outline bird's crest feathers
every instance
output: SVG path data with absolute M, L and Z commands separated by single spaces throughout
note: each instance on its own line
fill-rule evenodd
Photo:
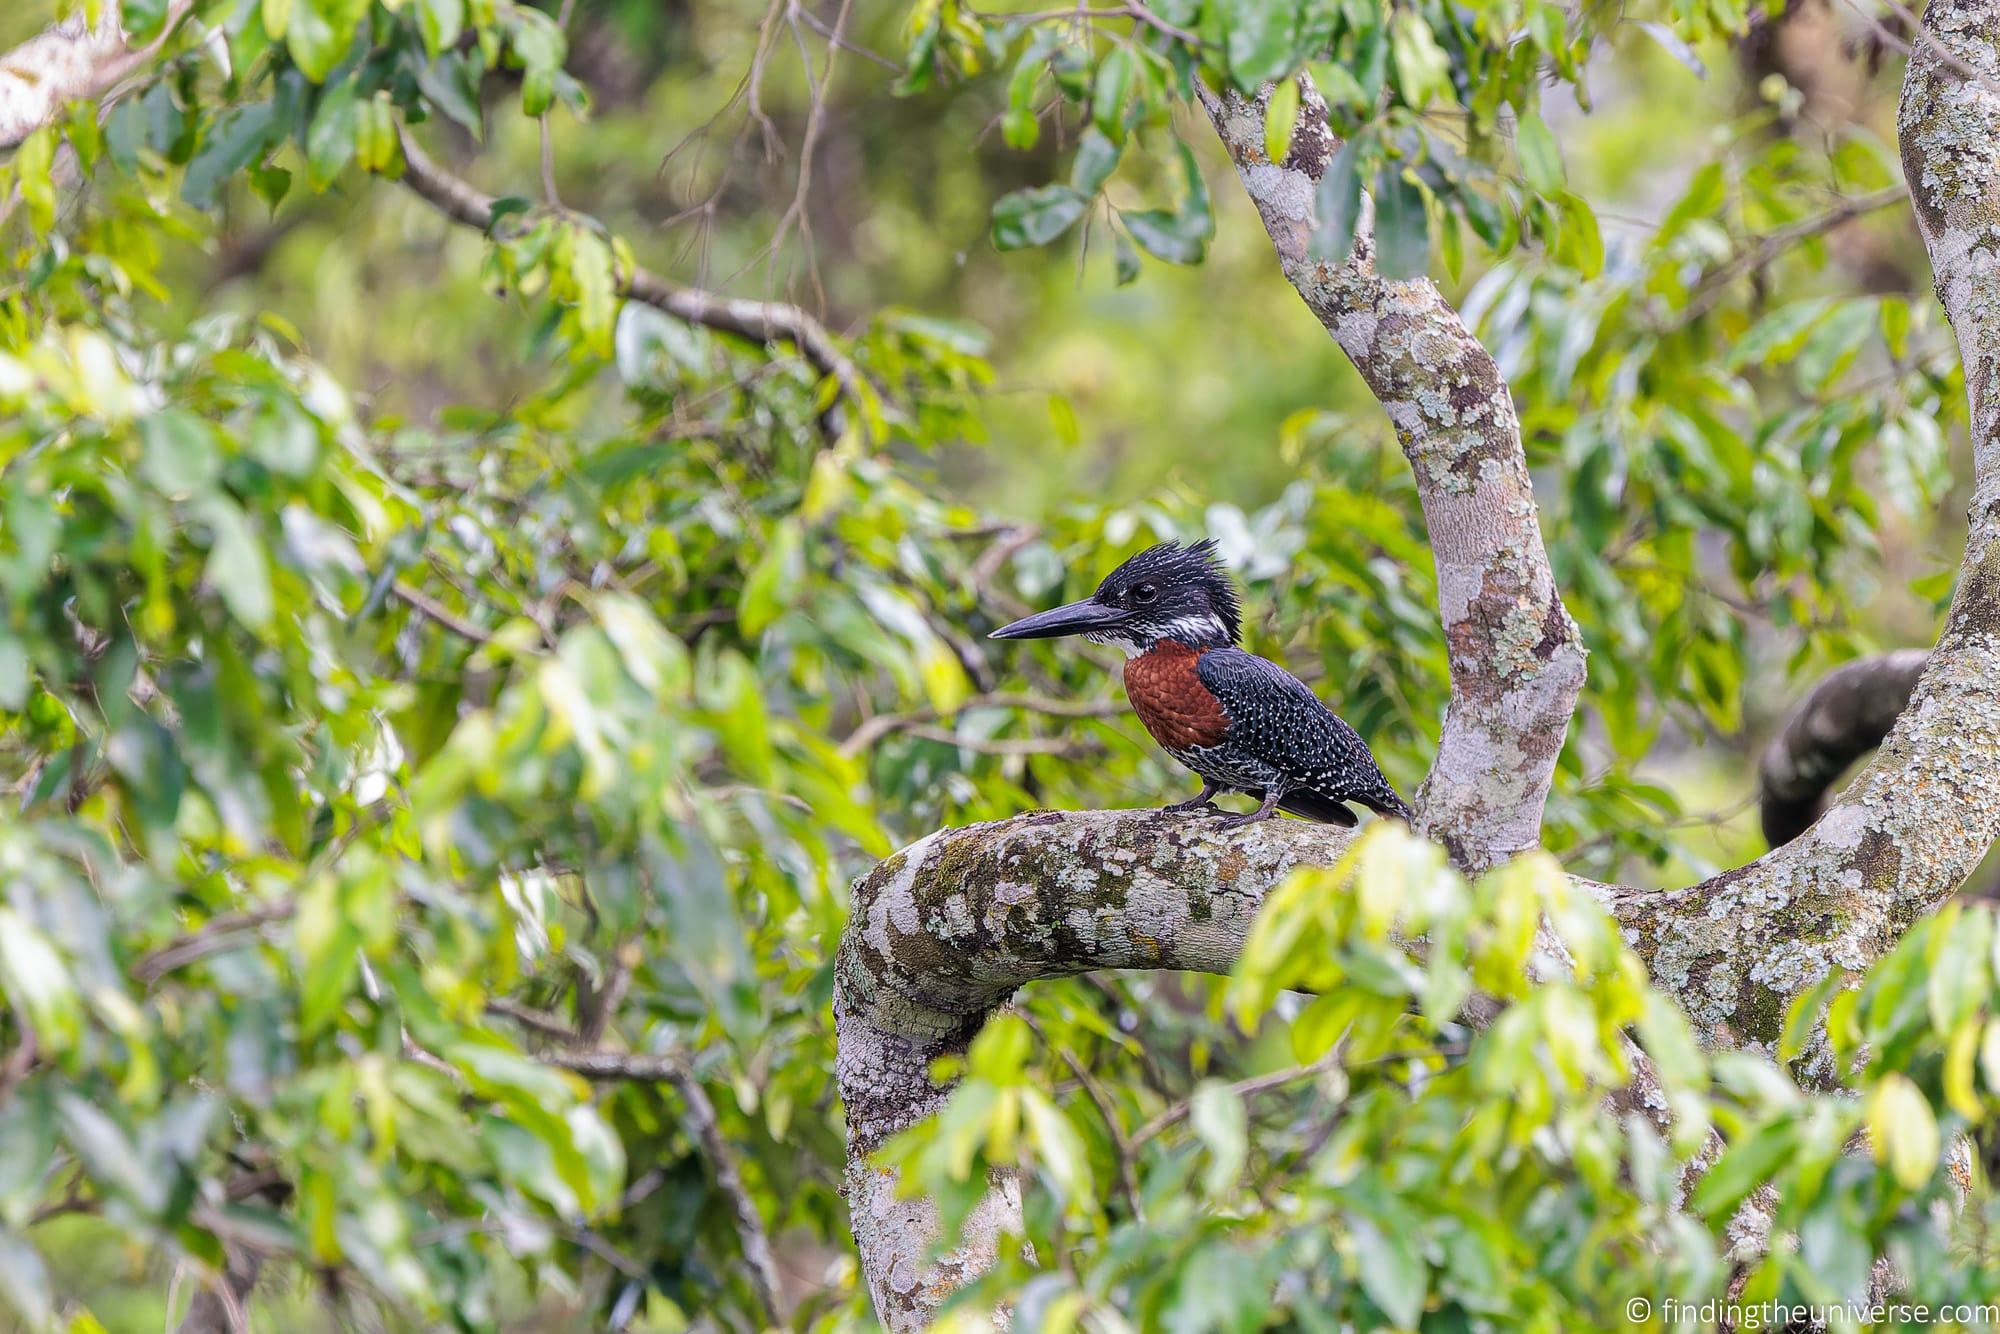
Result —
M 1240 602 L 1235 588 L 1217 552 L 1217 541 L 1211 537 L 1186 544 L 1171 540 L 1155 544 L 1129 558 L 1102 581 L 1095 595 L 1100 602 L 1117 602 L 1123 592 L 1149 580 L 1176 585 L 1200 585 L 1207 594 L 1209 606 L 1225 624 L 1228 642 L 1235 643 L 1240 639 Z

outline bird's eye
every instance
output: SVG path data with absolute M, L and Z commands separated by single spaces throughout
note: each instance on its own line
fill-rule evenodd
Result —
M 1148 582 L 1137 585 L 1132 591 L 1131 596 L 1134 603 L 1141 605 L 1146 605 L 1157 601 L 1159 594 L 1159 588 L 1156 584 Z

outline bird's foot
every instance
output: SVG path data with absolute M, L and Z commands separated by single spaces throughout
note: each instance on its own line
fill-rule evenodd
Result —
M 1215 827 L 1221 829 L 1232 829 L 1272 819 L 1275 812 L 1270 809 L 1260 809 L 1253 812 L 1229 815 L 1217 821 Z
M 1164 816 L 1168 815 L 1191 814 L 1206 812 L 1215 813 L 1221 810 L 1212 800 L 1203 797 L 1170 804 L 1158 809 L 1157 814 Z

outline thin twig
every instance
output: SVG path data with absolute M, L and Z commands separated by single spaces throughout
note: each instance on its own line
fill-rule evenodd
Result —
M 750 1268 L 752 1282 L 770 1325 L 782 1324 L 780 1288 L 775 1259 L 762 1218 L 743 1181 L 733 1149 L 721 1132 L 713 1103 L 686 1060 L 678 1054 L 622 1052 L 564 1046 L 536 1053 L 536 1059 L 594 1080 L 670 1084 L 683 1102 L 687 1127 L 709 1161 L 716 1186 L 730 1204 L 744 1257 Z M 579 1035 L 557 1016 L 500 997 L 488 1002 L 487 1009 L 564 1043 L 574 1043 Z
M 618 275 L 619 295 L 652 306 L 678 319 L 762 343 L 789 342 L 819 371 L 834 378 L 850 398 L 862 393 L 865 383 L 860 371 L 840 349 L 824 326 L 803 309 L 786 303 L 729 297 L 680 285 L 639 266 Z M 406 165 L 401 182 L 451 220 L 485 231 L 492 227 L 494 198 L 443 169 L 421 149 L 406 129 L 400 132 Z
M 1247 1098 L 1326 1073 L 1339 1065 L 1343 1052 L 1338 1044 L 1317 1061 L 1264 1075 L 1240 1080 L 1226 1087 L 1238 1096 Z M 1135 1150 L 1160 1133 L 1188 1117 L 1191 1111 L 1192 1099 L 1184 1099 L 1158 1114 L 1131 1136 L 1131 1143 Z
M 480 645 L 487 645 L 493 642 L 492 634 L 466 620 L 420 590 L 400 579 L 391 584 L 393 595 L 426 618 L 459 637 Z
M 1797 242 L 1829 232 L 1863 215 L 1907 199 L 1907 189 L 1898 185 L 1846 199 L 1826 211 L 1759 235 L 1752 244 L 1698 280 L 1688 305 L 1678 314 L 1674 327 L 1682 327 L 1708 312 L 1735 280 L 1766 267 Z
M 942 716 L 936 709 L 927 708 L 904 712 L 879 714 L 864 721 L 840 743 L 840 753 L 846 756 L 861 755 L 886 736 L 897 731 L 906 731 L 976 747 L 979 743 L 927 725 L 935 723 Z M 1007 709 L 1066 718 L 1100 718 L 1120 715 L 1126 707 L 1113 700 L 1067 701 L 1020 693 L 995 693 L 970 697 L 961 704 L 958 711 L 989 708 Z
M 245 911 L 220 914 L 195 931 L 143 955 L 133 966 L 133 978 L 143 985 L 150 986 L 166 975 L 199 960 L 237 947 L 243 934 L 256 932 L 267 925 L 289 919 L 296 907 L 290 899 Z
M 1128 1136 L 1107 1094 L 1085 1066 L 1068 1049 L 1062 1048 L 1061 1054 L 1065 1062 L 1076 1076 L 1095 1106 L 1111 1137 L 1118 1162 L 1120 1185 L 1134 1220 L 1144 1222 L 1144 1212 L 1135 1167 L 1136 1146 Z
M 510 1019 L 533 1031 L 566 1044 L 573 1044 L 578 1036 L 572 1025 L 560 1016 L 507 998 L 492 998 L 486 1003 L 487 1013 Z
M 1054 738 L 981 738 L 964 735 L 935 725 L 913 724 L 902 729 L 911 736 L 959 747 L 980 754 L 998 757 L 1021 757 L 1037 755 L 1069 755 L 1077 753 L 1081 748 L 1077 743 Z

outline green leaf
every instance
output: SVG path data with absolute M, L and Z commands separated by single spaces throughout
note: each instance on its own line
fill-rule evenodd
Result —
M 273 213 L 289 192 L 293 178 L 291 172 L 283 168 L 272 166 L 263 166 L 251 169 L 249 177 L 253 192 Z
M 787 520 L 774 527 L 762 558 L 753 566 L 744 582 L 738 606 L 738 625 L 746 636 L 758 635 L 794 604 L 801 593 L 805 577 L 803 528 L 797 520 Z
M 211 125 L 200 148 L 189 163 L 182 184 L 183 198 L 192 206 L 203 209 L 214 207 L 221 186 L 262 156 L 276 133 L 273 104 L 262 103 L 226 111 Z
M 1085 195 L 1094 195 L 1099 192 L 1118 164 L 1122 150 L 1119 144 L 1093 126 L 1085 129 L 1081 137 L 1070 174 L 1070 184 L 1073 189 Z
M 1191 264 L 1201 262 L 1214 229 L 1206 187 L 1191 150 L 1182 142 L 1178 145 L 1183 186 L 1182 197 L 1178 211 L 1170 213 L 1164 210 L 1140 210 L 1121 212 L 1119 217 L 1139 245 L 1154 256 L 1172 263 Z
M 1189 1125 L 1208 1151 L 1209 1161 L 1203 1176 L 1204 1191 L 1212 1198 L 1235 1188 L 1248 1155 L 1248 1129 L 1247 1112 L 1240 1094 L 1228 1085 L 1212 1080 L 1205 1080 L 1197 1086 L 1189 1101 Z
M 37 227 L 46 231 L 54 224 L 56 193 L 52 172 L 57 133 L 53 126 L 42 126 L 26 136 L 16 148 L 12 164 L 15 184 Z
M 32 679 L 31 670 L 25 647 L 19 638 L 0 625 L 0 709 L 11 712 L 18 711 L 26 704 Z
M 1134 58 L 1128 47 L 1118 46 L 1108 52 L 1099 65 L 1094 83 L 1091 101 L 1091 124 L 1114 143 L 1122 144 L 1126 133 L 1125 110 L 1134 75 Z
M 1269 162 L 1279 164 L 1285 161 L 1297 122 L 1300 108 L 1300 87 L 1297 78 L 1281 80 L 1273 86 L 1266 110 L 1264 126 L 1264 149 Z
M 127 38 L 134 43 L 146 43 L 159 36 L 171 11 L 169 0 L 121 0 L 120 15 Z
M 1228 70 L 1239 91 L 1249 96 L 1262 85 L 1291 73 L 1298 58 L 1298 8 L 1295 0 L 1239 0 L 1221 10 L 1228 25 L 1224 50 Z
M 417 19 L 428 53 L 435 58 L 455 45 L 463 28 L 464 20 L 464 0 L 418 0 Z
M 1846 975 L 1841 969 L 1830 969 L 1810 988 L 1800 993 L 1789 1006 L 1776 1054 L 1780 1063 L 1788 1063 L 1802 1054 L 1820 1022 L 1822 1011 L 1834 993 L 1844 982 Z
M 1019 1090 L 1022 1110 L 1037 1159 L 1067 1203 L 1079 1210 L 1088 1209 L 1093 1195 L 1093 1180 L 1089 1167 L 1089 1158 L 1083 1139 L 1069 1118 L 1037 1088 L 1024 1087 Z
M 1690 1208 L 1712 1220 L 1729 1215 L 1749 1193 L 1771 1178 L 1796 1149 L 1796 1122 L 1788 1116 L 1782 1116 L 1759 1127 L 1746 1138 L 1733 1143 L 1701 1180 L 1690 1200 Z
M 395 178 L 402 174 L 403 156 L 394 114 L 386 95 L 379 94 L 358 103 L 356 110 L 355 163 L 365 171 Z
M 992 211 L 992 237 L 996 248 L 1004 251 L 1044 245 L 1057 238 L 1083 216 L 1089 204 L 1087 196 L 1067 186 L 1050 185 L 1013 192 L 999 200 Z
M 1046 50 L 1039 44 L 1031 44 L 1018 61 L 1009 82 L 1006 111 L 1002 119 L 1003 138 L 1009 146 L 1021 150 L 1032 149 L 1040 137 L 1040 122 L 1035 100 L 1041 79 L 1046 70 Z
M 1140 210 L 1120 213 L 1119 217 L 1140 247 L 1157 258 L 1176 264 L 1194 264 L 1200 262 L 1205 252 L 1205 238 L 1191 232 L 1183 216 L 1160 210 Z
M 1532 114 L 1522 114 L 1517 120 L 1516 149 L 1524 179 L 1530 187 L 1539 194 L 1552 197 L 1564 187 L 1565 175 L 1560 150 L 1552 133 L 1540 118 Z
M 1136 280 L 1140 272 L 1140 261 L 1137 251 L 1123 232 L 1113 232 L 1115 281 L 1118 286 L 1124 286 Z
M 567 45 L 563 32 L 551 16 L 524 7 L 515 9 L 513 25 L 509 33 L 509 51 L 524 71 L 522 95 L 523 113 L 531 117 L 539 116 L 548 110 L 553 100 L 556 76 L 566 59 Z
M 1398 8 L 1392 17 L 1390 39 L 1392 64 L 1403 102 L 1420 110 L 1436 99 L 1450 100 L 1452 93 L 1449 59 L 1437 43 L 1429 25 L 1421 15 L 1412 9 Z
M 457 124 L 476 140 L 483 137 L 483 123 L 479 100 L 479 82 L 482 69 L 474 52 L 470 55 L 446 54 L 419 67 L 417 75 L 418 87 L 431 106 Z
M 140 419 L 139 428 L 144 447 L 140 466 L 141 475 L 162 494 L 182 500 L 210 490 L 221 472 L 222 454 L 215 432 L 205 421 L 180 408 L 168 408 Z
M 0 1294 L 30 1328 L 39 1328 L 52 1325 L 54 1318 L 54 1303 L 52 1286 L 46 1266 L 39 1252 L 28 1238 L 10 1229 L 0 1228 Z
M 1349 1224 L 1356 1254 L 1358 1280 L 1363 1290 L 1398 1329 L 1416 1329 L 1428 1294 L 1429 1271 L 1416 1249 L 1414 1239 L 1406 1231 L 1386 1229 L 1366 1218 L 1353 1218 Z
M 82 1029 L 82 1005 L 75 986 L 61 956 L 40 929 L 12 908 L 0 906 L 0 981 L 11 1006 L 49 1054 L 66 1053 L 79 1039 Z
M 1664 248 L 1692 222 L 1717 216 L 1726 201 L 1726 185 L 1722 162 L 1708 162 L 1695 171 L 1681 197 L 1668 212 L 1651 244 L 1657 248 Z
M 1558 198 L 1564 221 L 1562 258 L 1586 280 L 1596 277 L 1603 269 L 1604 251 L 1596 216 L 1587 202 L 1573 192 L 1564 190 Z
M 1867 1119 L 1871 1150 L 1877 1162 L 1886 1164 L 1896 1181 L 1905 1189 L 1915 1191 L 1925 1184 L 1937 1169 L 1941 1146 L 1939 1129 L 1931 1107 L 1915 1084 L 1906 1076 L 1892 1071 L 1881 1079 L 1867 1101 Z
M 239 505 L 221 494 L 210 494 L 201 500 L 196 511 L 211 531 L 210 552 L 203 579 L 220 594 L 231 615 L 252 632 L 261 632 L 269 627 L 275 610 L 266 553 Z
M 326 91 L 306 132 L 307 179 L 315 190 L 323 190 L 336 179 L 354 157 L 360 124 L 357 81 L 350 78 Z
M 1976 1015 L 1993 992 L 1994 980 L 1990 969 L 1994 935 L 1992 914 L 1982 909 L 1962 910 L 1947 926 L 1942 917 L 1934 955 L 1926 962 L 1927 1006 L 1935 1033 L 1950 1034 Z
M 1376 268 L 1383 277 L 1393 280 L 1407 280 L 1424 276 L 1429 260 L 1428 220 L 1420 187 L 1398 168 L 1389 164 L 1378 174 L 1375 194 L 1376 214 L 1375 220 Z
M 323 83 L 353 46 L 356 33 L 370 6 L 370 0 L 295 0 L 286 27 L 285 40 L 287 49 L 300 70 L 314 83 Z
M 299 1025 L 308 1038 L 325 1028 L 340 1012 L 353 986 L 361 955 L 361 938 L 354 925 L 345 918 L 338 885 L 331 877 L 323 877 L 303 892 L 295 919 L 293 938 L 300 956 L 299 983 Z

